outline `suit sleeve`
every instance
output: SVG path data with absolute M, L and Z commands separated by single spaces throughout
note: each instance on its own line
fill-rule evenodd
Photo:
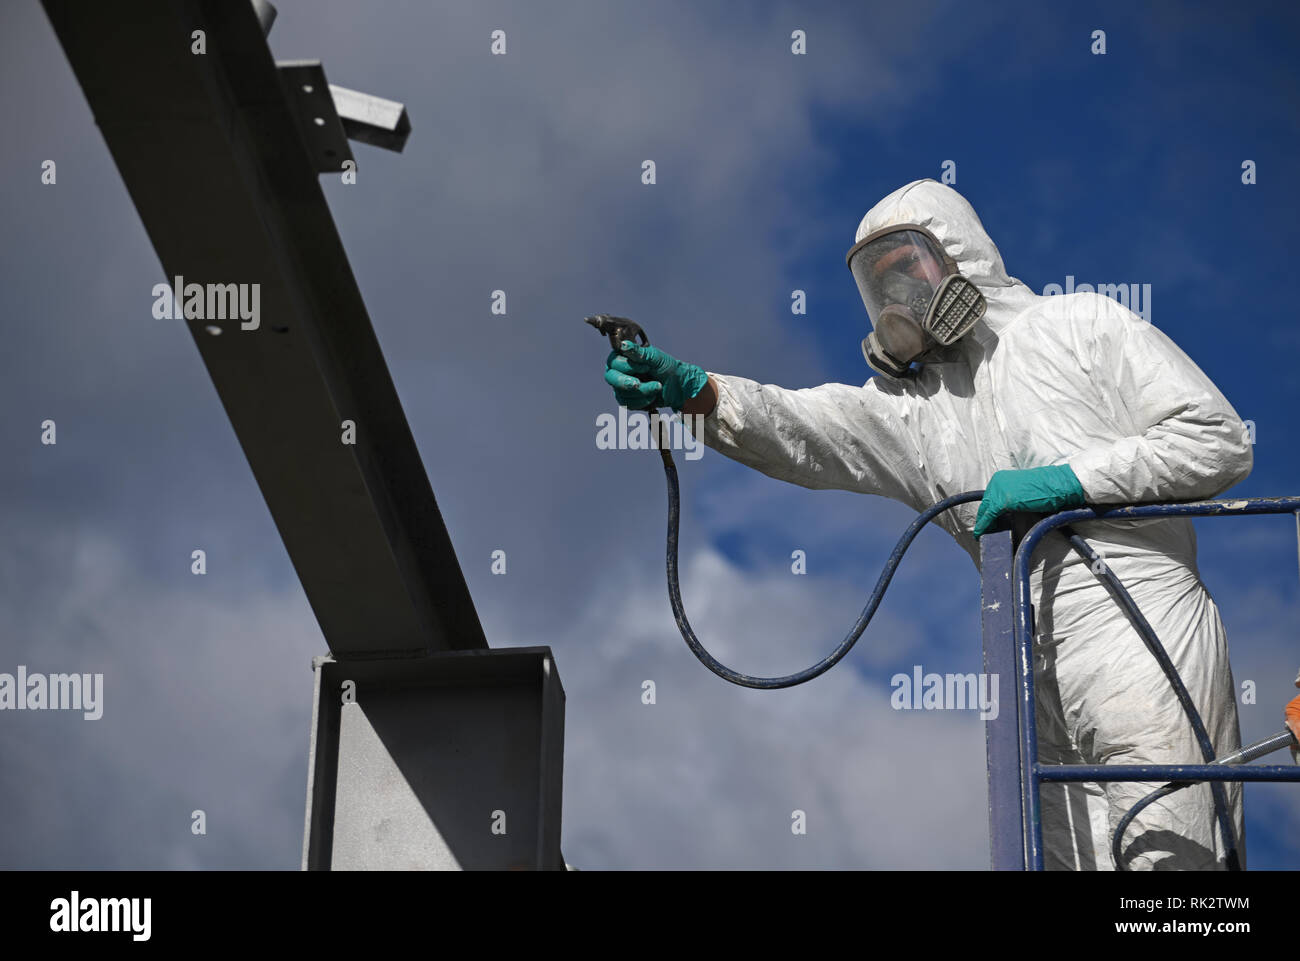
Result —
M 1112 392 L 1129 422 L 1130 433 L 1109 444 L 1087 448 L 1068 459 L 1091 504 L 1209 499 L 1244 479 L 1253 467 L 1253 456 L 1245 425 L 1227 400 L 1192 360 L 1159 329 L 1109 299 L 1100 296 L 1092 341 L 1093 376 L 1102 391 Z
M 703 421 L 702 440 L 712 449 L 772 477 L 812 489 L 836 489 L 878 494 L 915 506 L 926 500 L 922 460 L 902 422 L 901 412 L 902 398 L 879 388 L 874 380 L 862 387 L 833 383 L 805 389 L 787 389 L 738 377 L 710 373 L 718 388 L 718 404 Z

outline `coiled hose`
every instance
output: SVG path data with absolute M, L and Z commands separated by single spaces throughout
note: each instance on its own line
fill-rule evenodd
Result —
M 692 652 L 711 671 L 733 684 L 756 689 L 776 689 L 792 687 L 818 677 L 841 660 L 859 639 L 873 616 L 905 552 L 921 529 L 937 515 L 959 504 L 981 500 L 984 491 L 965 492 L 943 499 L 925 510 L 909 525 L 890 555 L 873 591 L 857 621 L 844 639 L 830 655 L 811 667 L 785 676 L 765 678 L 752 676 L 735 671 L 718 662 L 700 643 L 689 623 L 681 600 L 678 570 L 678 544 L 680 505 L 679 481 L 676 468 L 670 452 L 662 446 L 660 452 L 664 465 L 668 488 L 668 519 L 666 563 L 670 602 L 679 631 Z
M 937 515 L 958 505 L 981 500 L 985 491 L 969 491 L 946 497 L 921 512 L 905 530 L 890 555 L 875 586 L 857 621 L 835 650 L 823 660 L 804 670 L 778 677 L 757 677 L 737 672 L 720 663 L 703 647 L 688 621 L 680 595 L 678 560 L 680 508 L 680 484 L 674 460 L 666 445 L 659 448 L 666 476 L 668 492 L 668 513 L 666 565 L 670 603 L 679 632 L 694 655 L 712 672 L 735 685 L 757 689 L 778 689 L 796 686 L 820 676 L 841 660 L 855 645 L 874 615 L 903 556 L 920 530 Z M 1206 762 L 1214 762 L 1213 748 L 1201 718 L 1173 664 L 1155 634 L 1120 581 L 1085 541 L 1066 526 L 1062 531 L 1122 609 L 1164 671 L 1189 720 Z M 1241 870 L 1222 782 L 1210 782 L 1219 826 L 1223 838 L 1229 870 Z M 1117 870 L 1126 870 L 1119 854 L 1124 830 L 1144 807 L 1192 783 L 1186 782 L 1164 786 L 1139 801 L 1119 823 L 1111 843 Z

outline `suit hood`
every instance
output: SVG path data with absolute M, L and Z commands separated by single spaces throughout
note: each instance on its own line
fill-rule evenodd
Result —
M 1023 282 L 1007 274 L 1000 254 L 969 202 L 955 190 L 932 179 L 925 179 L 912 182 L 892 192 L 873 207 L 862 219 L 856 232 L 855 243 L 878 229 L 904 224 L 914 224 L 930 231 L 955 261 L 961 274 L 977 286 L 986 298 L 989 310 L 966 337 L 987 345 L 1026 305 L 1026 299 L 1036 296 Z

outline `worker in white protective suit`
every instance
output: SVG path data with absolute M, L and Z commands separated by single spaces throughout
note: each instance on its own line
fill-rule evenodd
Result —
M 950 187 L 925 179 L 897 189 L 862 219 L 849 261 L 874 325 L 863 351 L 879 375 L 860 387 L 834 383 L 794 390 L 701 370 L 654 348 L 626 344 L 607 361 L 606 378 L 624 406 L 666 405 L 702 417 L 705 444 L 772 477 L 815 489 L 841 489 L 888 496 L 919 511 L 956 492 L 987 488 L 984 500 L 938 515 L 939 522 L 979 564 L 977 535 L 1006 524 L 1012 511 L 1050 512 L 1083 504 L 1181 501 L 1214 497 L 1248 476 L 1253 462 L 1246 426 L 1204 373 L 1162 332 L 1108 297 L 1086 292 L 1042 297 L 1006 273 L 998 251 L 968 202 Z M 1055 534 L 1040 544 L 1031 573 L 1039 751 L 1043 763 L 1136 764 L 1202 763 L 1188 718 L 1159 665 L 1081 557 Z M 1214 602 L 1199 578 L 1191 519 L 1080 523 L 1076 527 L 1123 582 L 1160 638 L 1199 710 L 1218 757 L 1241 745 L 1224 629 Z M 1041 790 L 1045 864 L 1052 869 L 1114 869 L 1109 836 L 1126 811 L 1156 786 L 1140 783 L 1044 783 Z M 1207 783 L 1182 790 L 1145 809 L 1125 833 L 1123 860 L 1129 869 L 1222 869 L 1227 861 Z M 1244 832 L 1240 783 L 1225 785 L 1243 868 Z

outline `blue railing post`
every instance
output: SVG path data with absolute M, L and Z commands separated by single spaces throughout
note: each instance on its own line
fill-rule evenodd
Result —
M 996 717 L 985 721 L 991 866 L 993 870 L 1021 870 L 1025 869 L 1022 805 L 1022 769 L 1018 711 L 1013 704 L 1006 709 L 1000 708 Z M 1006 532 L 986 535 L 980 539 L 982 588 L 981 609 L 983 644 L 983 670 L 986 676 L 998 678 L 1000 691 L 1018 692 L 1012 597 L 1012 534 Z

